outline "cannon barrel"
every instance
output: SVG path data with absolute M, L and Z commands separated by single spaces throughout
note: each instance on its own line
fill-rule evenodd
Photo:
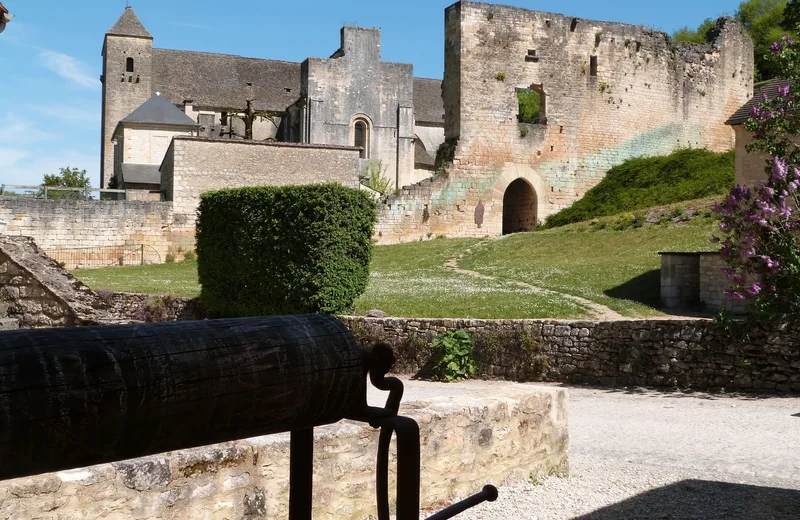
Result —
M 366 407 L 367 355 L 340 321 L 326 316 L 288 316 L 276 317 L 62 329 L 13 331 L 0 334 L 0 480 L 120 460 L 180 449 L 281 432 L 302 430 L 339 421 L 346 416 L 360 415 Z

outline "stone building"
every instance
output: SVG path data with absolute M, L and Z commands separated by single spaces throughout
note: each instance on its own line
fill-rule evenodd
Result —
M 446 143 L 439 155 L 452 163 L 447 175 L 437 175 L 388 198 L 382 208 L 377 232 L 383 243 L 423 239 L 432 236 L 485 236 L 530 229 L 553 213 L 571 204 L 600 181 L 610 168 L 632 157 L 670 153 L 678 147 L 702 147 L 720 152 L 734 147 L 734 132 L 724 122 L 752 96 L 753 44 L 737 22 L 729 18 L 720 19 L 715 26 L 713 43 L 672 45 L 666 34 L 639 26 L 587 20 L 505 6 L 460 1 L 445 10 L 445 73 L 443 85 Z M 539 94 L 539 116 L 532 124 L 520 120 L 519 92 Z
M 770 159 L 769 155 L 757 151 L 748 152 L 747 147 L 753 140 L 753 133 L 747 130 L 744 125 L 750 117 L 752 109 L 758 105 L 764 98 L 771 99 L 777 96 L 777 87 L 786 85 L 786 81 L 775 79 L 767 82 L 759 87 L 751 99 L 743 105 L 725 122 L 732 127 L 735 133 L 735 161 L 736 183 L 741 185 L 752 186 L 756 185 L 758 181 L 767 179 L 766 169 Z
M 380 160 L 388 177 L 398 186 L 414 183 L 432 174 L 432 159 L 444 138 L 444 122 L 440 80 L 413 78 L 413 65 L 382 62 L 380 51 L 380 30 L 346 27 L 341 30 L 341 47 L 328 59 L 310 58 L 301 63 L 249 58 L 239 56 L 153 48 L 153 37 L 144 26 L 129 6 L 114 26 L 106 33 L 103 51 L 103 93 L 101 185 L 106 187 L 114 171 L 114 132 L 118 125 L 157 92 L 181 110 L 198 128 L 199 136 L 217 139 L 242 139 L 246 125 L 241 117 L 249 99 L 259 115 L 253 125 L 253 140 L 360 147 L 362 160 Z

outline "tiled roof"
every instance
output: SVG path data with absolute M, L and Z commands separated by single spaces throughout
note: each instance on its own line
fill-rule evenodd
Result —
M 154 95 L 126 117 L 119 122 L 122 123 L 145 123 L 190 126 L 200 126 L 178 108 L 164 96 Z
M 137 37 L 152 39 L 152 35 L 147 31 L 131 7 L 127 7 L 114 26 L 105 34 L 109 35 Z
M 766 94 L 768 100 L 777 96 L 777 87 L 786 85 L 787 80 L 773 79 L 755 89 L 755 93 L 753 97 L 730 117 L 725 123 L 729 125 L 737 125 L 745 123 L 749 118 L 753 107 L 761 103 L 762 98 L 762 94 Z
M 247 99 L 255 99 L 254 105 L 256 109 L 283 112 L 299 99 L 301 88 L 301 67 L 300 63 L 250 58 L 240 56 L 176 50 L 153 49 L 153 92 L 159 92 L 177 105 L 189 100 L 202 107 L 229 108 L 245 108 Z
M 414 106 L 415 118 L 417 122 L 422 123 L 435 124 L 444 125 L 444 104 L 442 98 L 442 81 L 440 80 L 421 78 L 414 78 L 413 84 L 414 92 Z

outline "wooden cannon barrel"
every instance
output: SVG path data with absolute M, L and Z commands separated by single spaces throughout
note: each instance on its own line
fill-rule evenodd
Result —
M 168 451 L 329 424 L 360 411 L 366 406 L 366 353 L 340 321 L 326 316 L 287 316 L 276 317 L 62 329 L 10 331 L 0 334 L 0 480 L 132 458 Z

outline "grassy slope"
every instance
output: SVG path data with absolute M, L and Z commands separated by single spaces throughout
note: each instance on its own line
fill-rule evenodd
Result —
M 571 206 L 548 218 L 545 225 L 550 228 L 620 213 L 715 195 L 723 195 L 729 191 L 734 182 L 734 152 L 716 153 L 700 149 L 679 150 L 668 156 L 631 159 L 611 169 L 601 182 Z
M 626 316 L 637 317 L 661 314 L 652 307 L 658 306 L 660 287 L 660 251 L 709 251 L 714 249 L 709 239 L 717 226 L 704 218 L 683 226 L 660 226 L 622 231 L 586 231 L 582 225 L 511 236 L 490 242 L 459 262 L 462 267 L 506 279 L 522 280 L 531 284 L 586 298 L 607 306 Z
M 200 296 L 200 286 L 197 280 L 197 262 L 181 262 L 180 263 L 125 267 L 114 267 L 73 271 L 74 275 L 94 290 L 109 290 L 119 292 L 126 292 L 156 294 L 171 294 L 191 297 Z

